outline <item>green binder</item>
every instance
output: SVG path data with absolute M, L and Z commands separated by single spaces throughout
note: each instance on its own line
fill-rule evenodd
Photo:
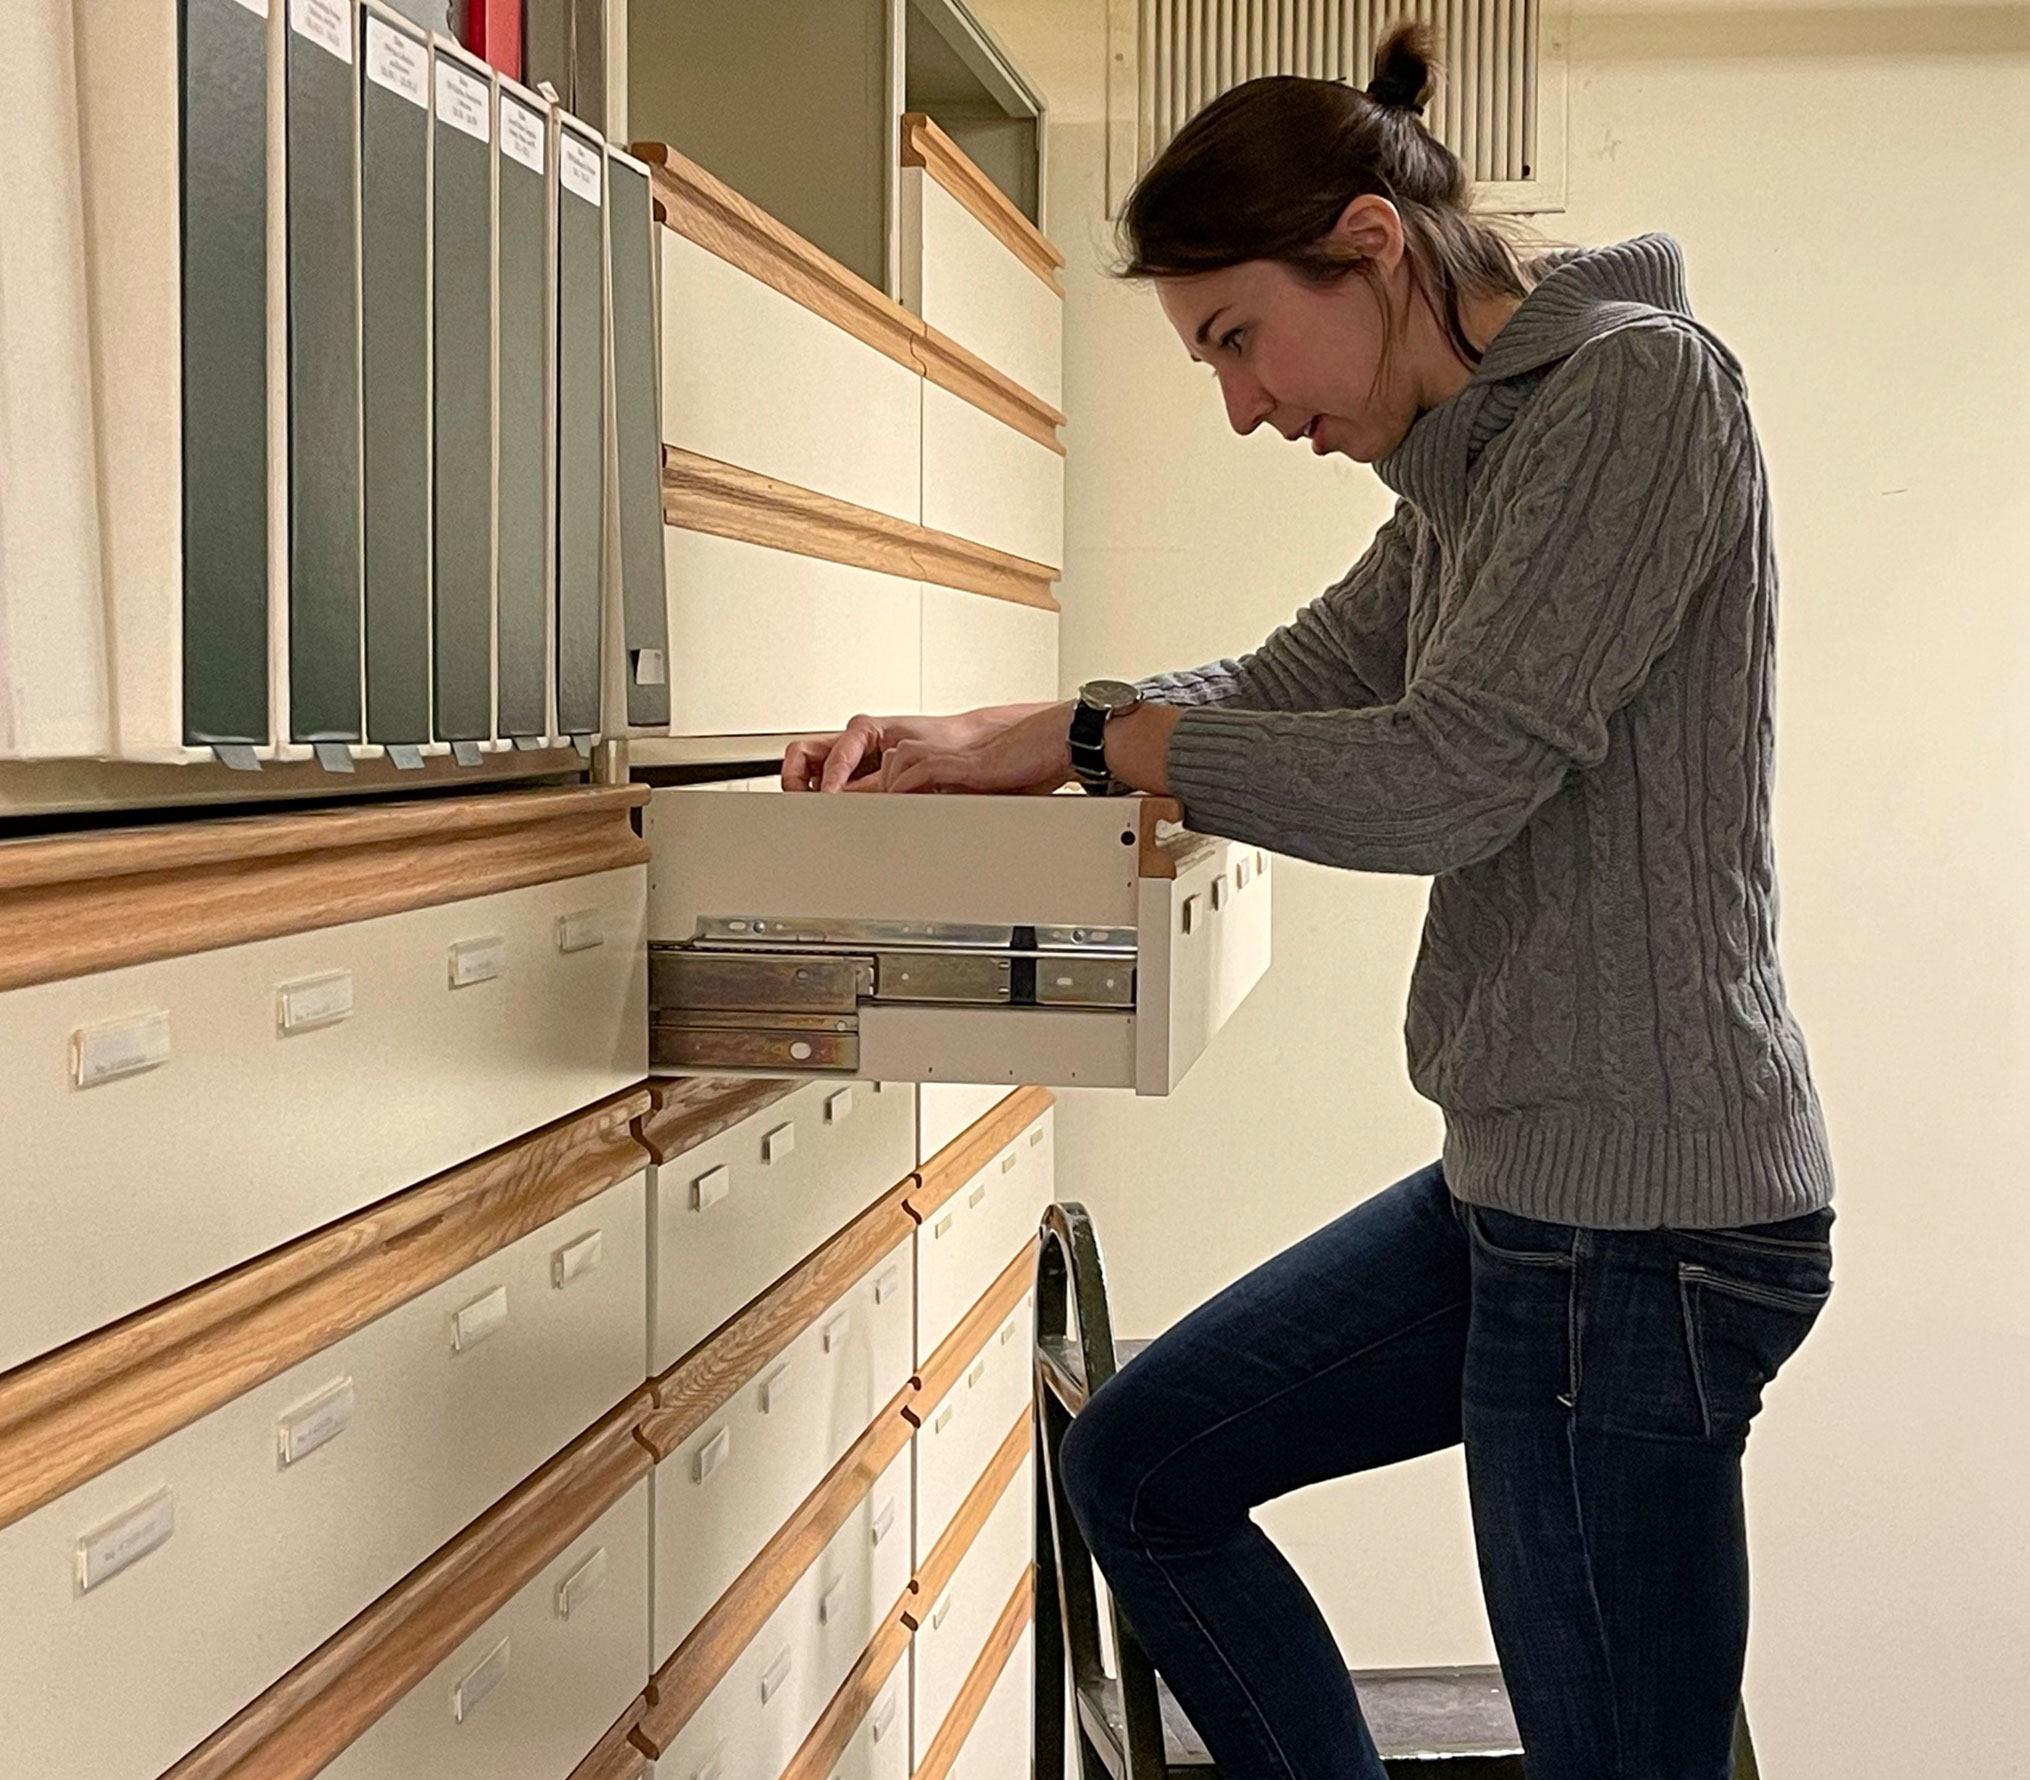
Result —
M 656 335 L 653 222 L 647 169 L 615 151 L 608 158 L 609 269 L 613 339 L 614 394 L 623 641 L 625 653 L 626 719 L 631 727 L 668 725 L 670 716 L 661 486 L 661 452 Z
M 548 734 L 550 535 L 550 458 L 546 400 L 550 353 L 547 232 L 548 119 L 542 111 L 503 90 L 498 105 L 499 176 L 497 233 L 498 321 L 497 647 L 498 735 L 532 741 Z
M 604 510 L 603 147 L 579 130 L 561 123 L 557 137 L 556 605 L 558 726 L 561 732 L 584 742 L 600 731 Z

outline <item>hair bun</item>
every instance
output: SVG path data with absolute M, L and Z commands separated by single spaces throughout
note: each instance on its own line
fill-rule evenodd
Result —
M 1404 110 L 1420 116 L 1432 95 L 1435 82 L 1436 54 L 1435 35 L 1429 26 L 1413 22 L 1396 25 L 1385 37 L 1376 52 L 1372 78 L 1365 90 L 1368 97 L 1385 108 Z

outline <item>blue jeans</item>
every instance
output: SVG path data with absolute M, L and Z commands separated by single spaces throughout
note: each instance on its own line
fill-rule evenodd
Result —
M 1748 1583 L 1740 1463 L 1763 1387 L 1803 1339 L 1830 1292 L 1830 1209 L 1747 1229 L 1610 1231 L 1555 1225 L 1455 1201 L 1437 1164 L 1374 1197 L 1251 1273 L 1177 1324 L 1100 1389 L 1072 1425 L 1061 1459 L 1075 1513 L 1117 1601 L 1228 1780 L 1384 1780 L 1345 1664 L 1314 1601 L 1250 1510 L 1301 1487 L 1463 1442 L 1483 1592 L 1533 1780 L 1726 1780 L 1746 1642 Z

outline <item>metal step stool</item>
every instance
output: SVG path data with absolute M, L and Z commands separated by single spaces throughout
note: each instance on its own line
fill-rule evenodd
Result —
M 1088 1396 L 1149 1343 L 1114 1340 L 1098 1243 L 1083 1205 L 1063 1202 L 1046 1208 L 1041 1224 L 1036 1287 L 1036 1554 L 1034 1744 L 1035 1780 L 1064 1780 L 1066 1667 L 1076 1722 L 1077 1780 L 1218 1780 L 1210 1754 L 1153 1667 L 1116 1604 L 1101 1606 L 1092 1560 L 1063 1488 L 1057 1463 L 1063 1437 Z M 1524 1780 L 1521 1746 L 1498 1667 L 1351 1671 L 1371 1734 L 1394 1780 Z M 1736 1715 L 1734 1780 L 1760 1780 L 1744 1715 Z M 1118 1676 L 1104 1672 L 1101 1612 L 1106 1612 Z

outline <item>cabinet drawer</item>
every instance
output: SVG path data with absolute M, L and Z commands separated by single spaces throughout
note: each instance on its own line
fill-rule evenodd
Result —
M 646 1477 L 322 1772 L 332 1780 L 560 1780 L 641 1690 L 647 1678 L 649 1494 Z
M 899 1454 L 812 1565 L 805 1571 L 659 1759 L 658 1773 L 687 1780 L 733 1780 L 781 1773 L 899 1600 L 911 1576 L 907 1539 L 910 1466 L 907 1453 Z M 898 1675 L 881 1693 L 866 1728 L 872 1747 L 907 1741 L 907 1686 Z
M 666 229 L 662 241 L 663 426 L 666 443 L 914 523 L 919 518 L 920 376 L 706 249 Z
M 921 703 L 921 593 L 917 582 L 883 572 L 678 527 L 664 528 L 669 620 L 672 734 L 722 735 L 821 731 L 840 728 L 859 710 L 918 709 Z
M 1026 1626 L 947 1775 L 947 1780 L 1003 1780 L 1007 1774 L 1027 1772 L 1032 1753 L 1034 1632 Z
M 0 1718 L 24 1774 L 149 1779 L 245 1704 L 640 1383 L 645 1291 L 645 1179 L 628 1180 L 0 1532 Z
M 1063 298 L 923 169 L 906 166 L 900 172 L 903 301 L 922 319 L 1054 407 L 1062 405 L 1061 348 Z
M 918 1089 L 918 1162 L 926 1162 L 994 1108 L 1012 1091 L 999 1085 L 939 1084 L 926 1083 Z
M 910 1378 L 913 1291 L 907 1245 L 890 1254 L 684 1440 L 655 1470 L 656 1560 L 654 1662 L 660 1667 L 790 1515 Z
M 862 1082 L 813 1083 L 655 1170 L 651 1204 L 653 1329 L 649 1370 L 660 1374 L 902 1179 L 914 1167 L 912 1096 L 907 1086 Z
M 1027 1413 L 1032 1397 L 1033 1292 L 1027 1294 L 994 1331 L 941 1402 L 929 1412 L 913 1443 L 915 1449 L 916 1557 L 921 1567 L 950 1525 L 971 1488 L 990 1463 L 1013 1425 Z
M 928 584 L 922 588 L 922 709 L 932 712 L 961 711 L 992 704 L 1054 700 L 1058 695 L 1059 614 L 1047 609 Z
M 1052 568 L 1063 567 L 1063 456 L 952 392 L 927 381 L 923 387 L 922 449 L 923 453 L 922 524 Z
M 643 1070 L 643 868 L 634 867 L 0 993 L 0 1074 L 10 1085 L 0 1144 L 8 1159 L 9 1254 L 0 1269 L 0 1370 L 96 1329 L 627 1085 Z
M 1270 899 L 1264 855 L 1171 826 L 1179 807 L 1168 799 L 738 796 L 672 787 L 652 793 L 643 829 L 651 851 L 649 900 L 651 1068 L 678 1073 L 841 1073 L 888 1081 L 1120 1086 L 1167 1094 L 1267 965 Z M 931 983 L 911 974 L 926 960 Z
M 873 1706 L 854 1734 L 828 1780 L 908 1780 L 911 1770 L 909 1742 L 908 1679 L 905 1664 L 897 1670 L 876 1698 Z
M 925 1752 L 956 1700 L 966 1678 L 1031 1559 L 1033 1540 L 1032 1458 L 1025 1456 L 1009 1485 L 987 1517 L 945 1590 L 922 1607 L 923 1617 L 912 1642 L 913 1696 L 915 1750 Z
M 925 1363 L 1034 1234 L 1044 1209 L 1054 1196 L 1054 1111 L 1047 1111 L 941 1204 L 930 1210 L 916 1233 L 918 1365 Z

